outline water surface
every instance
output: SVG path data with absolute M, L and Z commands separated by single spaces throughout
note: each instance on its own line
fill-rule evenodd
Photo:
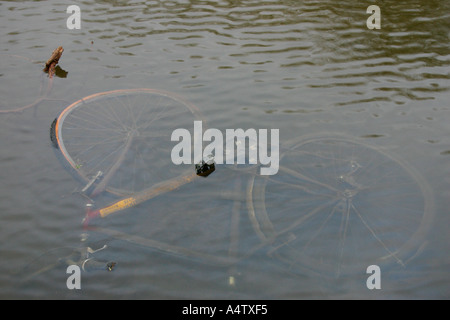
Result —
M 404 3 L 385 1 L 381 4 L 381 30 L 369 30 L 366 26 L 368 3 L 316 1 L 86 1 L 79 3 L 82 21 L 80 30 L 69 30 L 66 26 L 68 1 L 0 1 L 1 32 L 0 49 L 0 111 L 31 104 L 47 87 L 47 77 L 41 71 L 43 64 L 56 47 L 63 46 L 65 50 L 59 65 L 68 75 L 56 78 L 47 100 L 21 114 L 0 114 L 0 297 L 5 298 L 235 298 L 272 299 L 337 298 L 450 298 L 448 211 L 450 137 L 449 126 L 450 31 L 448 2 L 415 0 Z M 220 130 L 240 128 L 280 129 L 280 144 L 330 134 L 343 135 L 399 160 L 393 166 L 405 163 L 421 178 L 411 181 L 428 186 L 424 198 L 433 205 L 429 230 L 402 264 L 392 263 L 382 267 L 382 290 L 367 290 L 365 270 L 346 272 L 310 272 L 307 255 L 330 252 L 329 242 L 323 241 L 303 258 L 286 262 L 270 248 L 258 246 L 260 240 L 249 215 L 245 191 L 253 176 L 223 168 L 204 179 L 116 216 L 97 225 L 136 236 L 132 242 L 115 238 L 110 234 L 90 231 L 86 242 L 80 241 L 86 200 L 74 191 L 83 186 L 60 164 L 48 136 L 51 123 L 69 103 L 98 92 L 143 87 L 173 92 L 197 106 L 208 126 Z M 75 248 L 89 245 L 96 249 L 106 244 L 108 248 L 95 255 L 100 259 L 117 261 L 115 271 L 82 273 L 82 290 L 71 291 L 66 288 L 66 268 L 62 265 L 28 279 L 27 275 L 73 253 Z M 273 223 L 288 223 L 302 214 L 297 206 L 284 205 L 269 196 L 265 199 Z M 402 224 L 396 216 L 383 218 L 381 228 L 390 232 L 393 240 L 407 233 L 411 220 Z M 183 250 L 166 254 L 167 247 L 148 243 L 148 239 L 201 254 L 187 257 Z M 422 205 L 417 198 L 398 197 L 399 209 Z M 386 213 L 378 203 L 365 202 L 364 206 L 372 212 Z M 350 234 L 365 239 L 362 228 Z M 371 158 L 379 162 L 378 169 L 386 165 L 380 156 Z M 287 157 L 284 164 L 293 167 L 297 162 Z M 367 177 L 375 180 L 378 174 L 375 168 Z M 276 178 L 290 183 L 288 175 L 280 175 Z M 229 264 L 230 258 L 245 257 L 236 263 Z M 171 159 L 159 159 L 154 165 L 159 166 Z M 287 235 L 274 245 L 290 239 Z M 322 177 L 331 179 L 325 170 Z

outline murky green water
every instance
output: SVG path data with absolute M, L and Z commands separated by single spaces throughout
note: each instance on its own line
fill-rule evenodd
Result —
M 381 5 L 381 29 L 369 30 L 366 25 L 368 1 L 312 1 L 18 1 L 0 1 L 0 111 L 31 105 L 47 87 L 47 79 L 41 70 L 52 51 L 60 45 L 65 49 L 59 64 L 61 70 L 46 98 L 37 106 L 16 114 L 0 114 L 0 298 L 208 298 L 265 299 L 344 298 L 450 298 L 448 215 L 450 136 L 449 122 L 450 34 L 450 4 L 445 1 L 383 1 Z M 83 187 L 61 164 L 48 137 L 51 123 L 68 104 L 97 92 L 136 88 L 151 88 L 172 92 L 195 105 L 210 128 L 222 130 L 242 128 L 280 129 L 280 167 L 286 167 L 270 179 L 220 166 L 212 175 L 95 224 L 104 230 L 82 230 L 86 199 L 75 192 Z M 66 257 L 74 258 L 75 249 L 89 246 L 96 250 L 106 244 L 107 248 L 93 255 L 97 260 L 118 262 L 113 272 L 98 270 L 82 274 L 81 290 L 67 290 Z M 381 290 L 368 290 L 366 268 L 370 263 L 381 266 Z M 66 7 L 74 4 L 81 8 L 81 30 L 68 30 Z M 171 160 L 162 156 L 152 160 L 158 169 Z M 152 154 L 164 153 L 157 147 Z

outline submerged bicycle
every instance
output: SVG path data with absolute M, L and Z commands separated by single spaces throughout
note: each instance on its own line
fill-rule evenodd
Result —
M 200 112 L 194 105 L 171 93 L 152 89 L 129 89 L 98 93 L 79 100 L 67 107 L 51 125 L 51 139 L 60 157 L 69 169 L 83 184 L 82 192 L 89 200 L 85 221 L 86 227 L 114 238 L 217 265 L 230 266 L 266 247 L 269 255 L 284 262 L 292 270 L 299 268 L 336 277 L 361 271 L 371 264 L 393 263 L 405 266 L 421 245 L 432 220 L 433 212 L 433 199 L 430 187 L 417 171 L 406 163 L 378 147 L 371 146 L 361 140 L 336 134 L 298 138 L 281 145 L 279 173 L 273 176 L 260 176 L 255 166 L 240 168 L 233 166 L 221 166 L 211 177 L 234 180 L 228 190 L 217 191 L 217 178 L 199 179 L 192 167 L 176 166 L 169 161 L 171 147 L 167 142 L 173 129 L 190 127 L 194 120 L 203 120 Z M 148 207 L 131 219 L 140 233 L 89 225 L 95 217 L 103 217 L 136 206 L 151 199 Z M 117 197 L 112 203 L 99 205 L 98 197 L 105 193 Z M 223 245 L 223 239 L 229 239 L 229 244 Z

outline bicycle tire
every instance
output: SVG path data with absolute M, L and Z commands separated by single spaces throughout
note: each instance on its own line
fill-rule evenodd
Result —
M 53 122 L 51 132 L 51 139 L 54 145 L 60 152 L 73 173 L 84 183 L 88 183 L 100 171 L 106 175 L 112 168 L 118 171 L 105 188 L 105 191 L 116 196 L 128 196 L 148 188 L 155 184 L 184 174 L 189 175 L 193 169 L 175 165 L 171 162 L 169 146 L 171 133 L 175 128 L 182 127 L 192 128 L 193 121 L 202 119 L 200 112 L 195 106 L 172 93 L 160 90 L 142 88 L 134 89 L 115 90 L 93 94 L 77 101 L 68 106 Z M 135 135 L 133 139 L 128 139 L 130 132 Z M 121 161 L 117 161 L 119 157 L 124 157 Z M 119 162 L 118 168 L 113 167 Z
M 374 264 L 386 265 L 399 264 L 404 266 L 420 247 L 433 219 L 433 198 L 431 189 L 424 178 L 410 165 L 378 147 L 338 134 L 295 139 L 285 145 L 286 151 L 280 157 L 280 172 L 273 177 L 255 176 L 250 184 L 247 204 L 254 229 L 262 241 L 273 242 L 272 255 L 288 264 L 291 270 L 305 270 L 324 276 L 340 277 L 358 272 L 364 274 L 368 266 Z

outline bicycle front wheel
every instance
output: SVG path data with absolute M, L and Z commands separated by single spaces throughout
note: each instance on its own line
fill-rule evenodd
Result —
M 171 93 L 153 89 L 131 89 L 104 92 L 95 94 L 79 100 L 67 107 L 58 117 L 54 126 L 54 142 L 60 150 L 71 169 L 85 184 L 101 173 L 105 191 L 120 196 L 128 196 L 175 177 L 191 174 L 193 169 L 174 165 L 171 159 L 171 150 L 173 146 L 171 135 L 174 129 L 181 128 L 193 128 L 193 121 L 202 119 L 196 107 Z

